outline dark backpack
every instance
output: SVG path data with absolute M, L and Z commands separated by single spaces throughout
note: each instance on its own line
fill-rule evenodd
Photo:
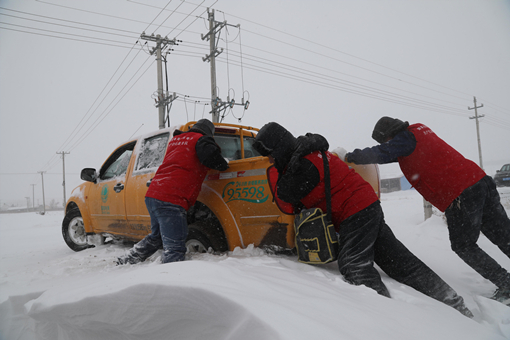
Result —
M 296 238 L 295 242 L 298 255 L 299 262 L 313 264 L 324 264 L 334 261 L 338 258 L 339 248 L 338 238 L 331 217 L 331 191 L 329 166 L 325 152 L 321 152 L 324 164 L 324 173 L 327 208 L 327 212 L 324 214 L 320 208 L 303 209 L 298 216 L 296 214 L 294 225 Z

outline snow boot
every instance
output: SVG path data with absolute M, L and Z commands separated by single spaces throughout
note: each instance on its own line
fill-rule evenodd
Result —
M 491 299 L 495 300 L 508 306 L 510 306 L 510 289 L 508 288 L 498 288 L 495 292 Z
M 144 261 L 146 259 L 142 259 L 139 255 L 139 254 L 132 250 L 127 255 L 120 257 L 118 257 L 116 261 L 116 265 L 133 264 L 139 263 Z
M 474 316 L 470 310 L 463 304 L 456 307 L 453 307 L 456 309 L 465 316 L 471 318 L 475 317 Z
M 132 248 L 127 255 L 118 258 L 116 262 L 117 265 L 123 265 L 128 263 L 130 264 L 134 264 L 142 262 L 155 253 L 161 245 L 161 242 L 159 238 L 154 239 L 150 234 L 136 244 Z

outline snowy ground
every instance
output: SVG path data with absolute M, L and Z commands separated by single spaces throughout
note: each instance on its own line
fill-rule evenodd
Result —
M 423 223 L 422 197 L 412 190 L 383 195 L 382 200 L 387 222 L 401 240 L 460 294 L 475 315 L 474 320 L 383 275 L 383 279 L 392 294 L 392 299 L 381 297 L 368 288 L 351 286 L 343 281 L 335 264 L 312 266 L 298 263 L 294 257 L 270 255 L 252 247 L 223 255 L 195 254 L 185 262 L 161 265 L 157 254 L 146 263 L 116 267 L 113 260 L 126 252 L 127 246 L 106 245 L 76 253 L 67 247 L 61 236 L 62 212 L 51 212 L 43 216 L 34 213 L 0 214 L 0 339 L 70 339 L 74 340 L 103 339 L 316 339 L 438 340 L 442 339 L 485 340 L 510 339 L 510 308 L 484 297 L 492 294 L 495 287 L 468 267 L 450 250 L 445 222 L 439 213 Z M 510 271 L 510 260 L 482 236 L 478 243 L 502 265 Z M 506 209 L 510 213 L 510 188 L 500 189 Z

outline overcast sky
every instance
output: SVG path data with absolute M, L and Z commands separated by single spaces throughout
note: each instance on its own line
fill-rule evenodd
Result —
M 46 202 L 63 200 L 61 152 L 69 152 L 65 157 L 67 198 L 73 188 L 80 183 L 79 172 L 84 167 L 99 168 L 115 147 L 131 137 L 158 129 L 158 113 L 151 96 L 157 89 L 155 57 L 149 54 L 155 43 L 139 39 L 141 32 L 182 40 L 167 57 L 169 91 L 179 94 L 169 113 L 172 125 L 203 117 L 210 118 L 210 71 L 210 64 L 201 60 L 209 51 L 209 43 L 200 37 L 208 31 L 207 7 L 215 8 L 215 18 L 228 24 L 220 33 L 219 47 L 224 49 L 217 59 L 218 92 L 221 100 L 250 101 L 248 111 L 239 106 L 228 112 L 222 121 L 260 127 L 268 121 L 278 121 L 296 135 L 312 132 L 324 134 L 332 147 L 342 146 L 348 150 L 376 144 L 370 137 L 374 125 L 381 116 L 388 115 L 414 123 L 423 122 L 470 160 L 479 161 L 474 115 L 474 95 L 479 105 L 481 143 L 484 168 L 491 175 L 510 159 L 508 137 L 510 133 L 510 0 L 324 0 L 320 1 L 280 0 L 235 1 L 125 0 L 0 0 L 0 204 L 26 204 L 26 196 L 42 204 L 41 171 L 45 171 L 44 182 Z M 398 171 L 398 166 L 381 166 L 382 174 Z

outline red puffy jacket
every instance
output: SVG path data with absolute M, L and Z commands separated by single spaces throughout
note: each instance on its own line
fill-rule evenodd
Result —
M 407 128 L 416 137 L 416 146 L 414 151 L 408 156 L 398 158 L 399 164 L 403 173 L 412 186 L 428 201 L 440 210 L 444 212 L 452 202 L 456 198 L 467 188 L 478 182 L 482 178 L 487 174 L 475 163 L 465 158 L 453 148 L 441 139 L 429 128 L 422 124 L 413 124 Z
M 202 183 L 209 169 L 199 161 L 195 147 L 198 141 L 204 135 L 194 132 L 187 132 L 175 136 L 170 140 L 165 157 L 155 176 L 152 180 L 145 197 L 150 197 L 180 206 L 187 210 L 194 205 L 200 192 Z
M 350 216 L 362 210 L 378 200 L 378 198 L 371 185 L 352 169 L 351 169 L 341 160 L 329 152 L 326 152 L 328 159 L 330 169 L 332 206 L 332 219 L 337 231 L 340 223 Z M 319 172 L 320 176 L 320 182 L 300 201 L 305 208 L 320 208 L 323 212 L 327 211 L 326 203 L 323 160 L 320 152 L 316 151 L 304 157 L 306 159 L 312 162 Z M 274 167 L 271 167 L 268 172 L 268 177 L 269 183 L 277 204 L 285 213 L 293 213 L 291 205 L 279 199 L 276 190 L 276 182 L 278 178 L 278 173 Z

